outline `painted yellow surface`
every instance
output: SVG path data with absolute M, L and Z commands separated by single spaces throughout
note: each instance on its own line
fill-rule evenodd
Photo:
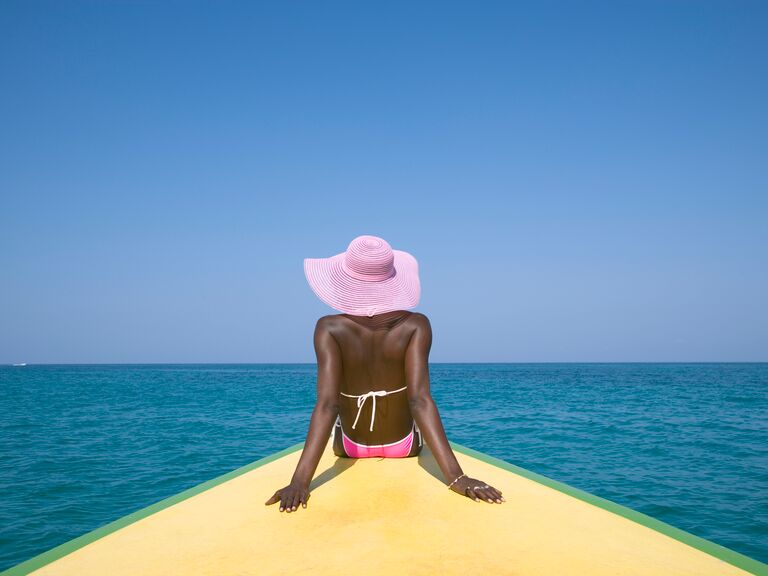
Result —
M 691 575 L 745 575 L 745 571 L 654 530 L 532 480 L 462 453 L 455 453 L 465 472 L 503 491 L 505 504 L 478 503 L 447 489 L 441 473 L 427 445 L 418 459 L 343 459 L 332 455 L 330 439 L 312 484 L 308 506 L 291 513 L 279 512 L 279 504 L 264 506 L 265 501 L 288 482 L 301 454 L 300 450 L 241 475 L 107 535 L 32 573 L 38 576 L 235 575 L 296 574 L 413 575 L 490 574 L 521 575 Z

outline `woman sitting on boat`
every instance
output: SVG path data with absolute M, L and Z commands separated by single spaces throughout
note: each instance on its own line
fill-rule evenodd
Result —
M 425 441 L 441 469 L 449 488 L 476 501 L 503 503 L 502 493 L 491 486 L 464 474 L 449 444 L 435 403 L 430 392 L 428 360 L 432 339 L 430 322 L 424 314 L 407 311 L 417 305 L 420 297 L 420 285 L 417 260 L 409 253 L 392 249 L 384 239 L 373 236 L 360 236 L 352 241 L 345 252 L 328 258 L 307 258 L 304 262 L 305 274 L 311 288 L 322 301 L 342 313 L 320 317 L 313 334 L 318 367 L 316 405 L 312 414 L 305 445 L 290 484 L 276 492 L 265 504 L 280 502 L 280 511 L 294 512 L 300 505 L 306 508 L 309 497 L 309 486 L 333 430 L 333 454 L 347 458 L 397 458 L 418 456 Z

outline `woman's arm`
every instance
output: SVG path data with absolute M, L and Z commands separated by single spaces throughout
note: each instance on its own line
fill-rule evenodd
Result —
M 464 494 L 475 500 L 484 500 L 488 502 L 502 503 L 504 499 L 501 492 L 479 480 L 463 475 L 463 471 L 454 454 L 447 439 L 436 404 L 431 397 L 428 366 L 428 359 L 432 341 L 431 325 L 427 317 L 419 313 L 413 313 L 417 324 L 406 351 L 405 365 L 407 390 L 411 412 L 415 421 L 422 433 L 444 475 L 447 485 L 458 479 L 451 487 L 454 491 Z
M 338 414 L 341 372 L 341 354 L 338 344 L 328 328 L 326 317 L 318 319 L 314 335 L 314 343 L 318 366 L 317 385 L 317 401 L 311 417 L 309 429 L 303 451 L 292 480 L 309 486 L 317 466 L 328 441 L 333 425 Z
M 269 505 L 281 500 L 280 512 L 285 509 L 289 512 L 298 508 L 300 502 L 306 509 L 306 503 L 309 497 L 309 486 L 328 441 L 337 414 L 341 375 L 341 356 L 338 344 L 329 329 L 327 317 L 322 317 L 317 322 L 314 334 L 314 343 L 318 367 L 316 405 L 312 413 L 304 448 L 289 486 L 277 491 L 265 504 Z
M 431 396 L 428 366 L 428 359 L 432 341 L 431 325 L 427 317 L 420 313 L 414 313 L 413 317 L 417 324 L 406 351 L 405 364 L 407 392 L 412 415 L 430 448 L 448 483 L 464 473 L 450 446 L 435 403 Z

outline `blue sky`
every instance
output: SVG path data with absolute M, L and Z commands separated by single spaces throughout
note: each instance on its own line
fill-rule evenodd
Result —
M 360 233 L 380 236 L 420 260 L 423 312 L 431 318 L 434 334 L 432 361 L 768 361 L 768 125 L 767 118 L 768 9 L 762 2 L 304 2 L 49 2 L 1 3 L 0 9 L 0 362 L 314 362 L 311 335 L 316 318 L 331 311 L 314 296 L 303 277 L 302 258 L 336 255 Z

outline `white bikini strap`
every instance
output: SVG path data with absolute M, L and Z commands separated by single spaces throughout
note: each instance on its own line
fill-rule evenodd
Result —
M 381 391 L 371 391 L 362 395 L 351 395 L 341 392 L 342 395 L 349 397 L 357 397 L 358 412 L 352 427 L 354 430 L 363 406 L 368 397 L 373 399 L 371 423 L 369 430 L 372 432 L 376 410 L 376 396 L 383 396 L 407 389 L 407 386 L 391 391 L 379 390 Z

